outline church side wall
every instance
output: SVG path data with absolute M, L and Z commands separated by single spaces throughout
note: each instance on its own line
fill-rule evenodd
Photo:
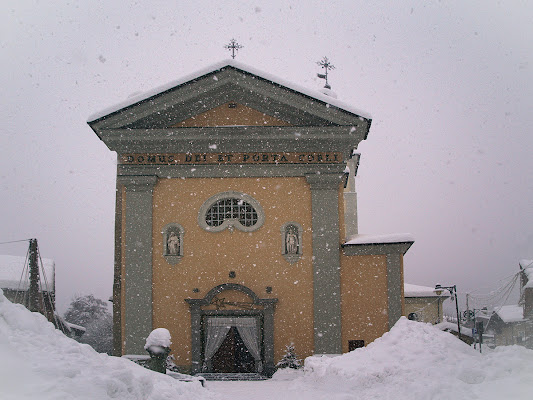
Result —
M 274 324 L 275 362 L 281 358 L 286 344 L 295 343 L 298 354 L 305 357 L 313 354 L 313 307 L 311 209 L 311 193 L 305 178 L 224 178 L 160 179 L 153 190 L 153 328 L 164 327 L 170 330 L 173 340 L 172 350 L 178 365 L 189 365 L 191 361 L 191 323 L 189 307 L 184 298 L 202 298 L 214 287 L 224 283 L 238 283 L 249 288 L 262 298 L 278 298 L 274 314 Z M 232 231 L 207 232 L 198 225 L 198 212 L 203 203 L 212 195 L 232 190 L 248 194 L 258 201 L 265 213 L 265 224 L 255 232 Z M 299 223 L 303 227 L 302 242 L 303 255 L 297 263 L 289 264 L 281 254 L 281 225 L 291 221 Z M 183 258 L 175 265 L 169 265 L 163 256 L 163 238 L 160 230 L 169 223 L 177 223 L 184 228 Z M 235 278 L 229 278 L 229 271 L 235 271 Z M 272 293 L 266 293 L 266 286 L 272 287 Z
M 363 340 L 366 345 L 383 335 L 388 329 L 387 271 L 387 262 L 386 255 L 372 255 L 350 256 L 341 255 L 341 294 L 342 326 L 342 345 L 343 353 L 348 352 L 348 340 Z

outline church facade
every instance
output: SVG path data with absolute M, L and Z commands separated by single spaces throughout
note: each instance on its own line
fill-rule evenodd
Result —
M 355 179 L 359 155 L 353 152 L 368 133 L 372 119 L 329 96 L 299 88 L 234 61 L 226 61 L 90 118 L 89 125 L 110 150 L 117 151 L 117 178 L 114 291 L 114 345 L 116 354 L 144 354 L 144 341 L 152 329 L 166 327 L 172 335 L 172 353 L 183 372 L 259 372 L 270 376 L 288 344 L 293 343 L 298 354 L 303 357 L 315 354 L 339 354 L 371 342 L 390 329 L 403 313 L 403 257 L 413 240 L 365 240 L 357 233 Z

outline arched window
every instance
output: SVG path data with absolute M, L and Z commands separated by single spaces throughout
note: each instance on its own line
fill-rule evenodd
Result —
M 239 192 L 229 191 L 212 196 L 200 208 L 198 219 L 199 224 L 203 229 L 213 232 L 218 232 L 227 228 L 231 230 L 235 228 L 245 232 L 250 232 L 260 228 L 264 221 L 264 213 L 258 202 L 250 196 Z

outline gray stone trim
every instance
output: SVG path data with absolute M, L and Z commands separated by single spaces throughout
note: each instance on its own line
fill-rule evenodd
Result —
M 338 206 L 340 186 L 343 174 L 315 174 L 306 176 L 311 189 L 312 203 L 312 223 L 314 302 L 314 348 L 315 354 L 342 354 L 341 313 L 340 266 L 339 233 L 339 213 Z
M 301 177 L 310 174 L 326 174 L 337 173 L 341 174 L 345 167 L 344 164 L 254 164 L 248 165 L 236 164 L 229 165 L 174 165 L 170 166 L 160 165 L 118 165 L 119 176 L 126 177 L 132 175 L 153 175 L 162 179 L 169 178 L 213 178 L 236 177 Z
M 265 218 L 265 214 L 259 202 L 249 195 L 235 191 L 228 191 L 222 192 L 216 194 L 205 201 L 200 208 L 198 214 L 198 224 L 203 229 L 210 232 L 220 232 L 226 229 L 231 231 L 235 228 L 244 232 L 251 232 L 259 229 L 264 224 Z M 209 226 L 206 222 L 206 215 L 209 209 L 217 202 L 227 198 L 235 198 L 240 199 L 250 204 L 256 211 L 258 219 L 255 225 L 247 227 L 241 224 L 240 221 L 233 219 L 225 219 L 223 223 L 217 227 Z
M 157 176 L 133 176 L 131 177 L 118 177 L 118 182 L 125 186 L 126 194 L 125 198 L 126 204 L 125 216 L 126 232 L 124 240 L 125 254 L 125 268 L 124 287 L 125 315 L 124 350 L 125 354 L 144 354 L 144 346 L 146 338 L 152 330 L 152 197 L 153 188 L 157 181 Z
M 122 298 L 121 294 L 122 288 L 122 248 L 121 244 L 123 239 L 122 236 L 122 187 L 117 181 L 116 186 L 115 224 L 115 229 L 114 246 L 115 250 L 114 257 L 113 299 L 113 355 L 119 357 L 122 355 L 122 309 L 121 311 Z
M 160 121 L 177 122 L 229 101 L 237 101 L 242 104 L 256 108 L 270 115 L 283 119 L 284 115 L 292 116 L 292 120 L 301 125 L 317 124 L 317 120 L 324 124 L 332 124 L 349 125 L 365 121 L 368 125 L 370 121 L 350 112 L 268 80 L 251 73 L 232 66 L 226 66 L 218 70 L 166 90 L 97 119 L 89 123 L 94 130 L 118 126 L 153 125 Z
M 412 240 L 407 242 L 385 243 L 361 244 L 342 244 L 341 246 L 345 255 L 349 256 L 364 255 L 376 255 L 397 254 L 401 254 L 403 255 L 407 252 L 414 242 Z
M 189 298 L 184 300 L 189 304 L 191 316 L 191 348 L 192 374 L 201 372 L 202 364 L 202 319 L 202 315 L 262 315 L 263 319 L 263 345 L 264 367 L 263 373 L 270 376 L 275 371 L 274 356 L 274 319 L 273 314 L 278 298 L 263 299 L 258 297 L 252 290 L 245 286 L 233 283 L 226 283 L 215 287 L 208 292 L 204 298 L 198 299 L 193 299 Z M 201 307 L 209 305 L 216 295 L 227 290 L 233 290 L 243 292 L 253 300 L 253 304 L 263 306 L 263 310 L 253 310 L 249 311 L 233 310 L 209 310 L 203 311 Z
M 390 330 L 402 315 L 402 288 L 403 284 L 402 273 L 402 254 L 387 254 L 387 289 L 388 311 L 388 323 Z
M 281 237 L 281 253 L 287 261 L 291 264 L 296 263 L 301 257 L 303 253 L 302 248 L 303 243 L 302 240 L 302 235 L 303 229 L 301 225 L 296 222 L 292 221 L 286 223 L 282 225 L 280 229 Z M 288 253 L 287 248 L 286 240 L 286 236 L 287 228 L 291 226 L 291 225 L 296 227 L 297 229 L 298 246 L 297 253 Z
M 248 126 L 244 127 L 175 128 L 163 129 L 115 129 L 105 130 L 100 133 L 102 139 L 110 149 L 121 153 L 150 153 L 163 151 L 167 153 L 202 152 L 311 152 L 324 150 L 342 152 L 345 160 L 349 159 L 352 152 L 364 138 L 367 130 L 357 128 L 352 130 L 353 126 L 303 127 L 277 127 Z
M 347 166 L 349 170 L 346 185 L 344 191 L 344 214 L 345 238 L 348 238 L 358 234 L 358 218 L 357 197 L 355 179 L 357 172 L 360 156 L 359 154 L 354 154 L 347 162 Z
M 162 236 L 162 242 L 163 246 L 162 250 L 162 254 L 167 262 L 172 265 L 176 264 L 180 261 L 183 256 L 184 242 L 184 238 L 185 230 L 180 224 L 176 223 L 169 223 L 163 227 L 161 232 Z M 177 230 L 179 241 L 178 254 L 174 255 L 169 253 L 167 244 L 169 236 L 169 232 Z

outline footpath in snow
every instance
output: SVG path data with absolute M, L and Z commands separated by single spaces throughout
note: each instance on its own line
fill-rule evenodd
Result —
M 88 345 L 80 344 L 57 331 L 42 315 L 30 312 L 20 305 L 14 305 L 5 298 L 0 289 L 0 400 L 69 400 L 73 399 L 102 400 L 110 399 L 155 400 L 205 400 L 212 399 L 241 400 L 300 400 L 392 399 L 397 400 L 472 400 L 533 399 L 533 351 L 518 346 L 502 347 L 481 354 L 452 336 L 429 325 L 401 319 L 390 332 L 366 347 L 338 357 L 311 357 L 306 359 L 304 371 L 279 370 L 271 380 L 255 382 L 207 382 L 207 388 L 202 388 L 200 384 L 180 382 L 168 376 L 147 370 L 125 359 L 97 353 Z

